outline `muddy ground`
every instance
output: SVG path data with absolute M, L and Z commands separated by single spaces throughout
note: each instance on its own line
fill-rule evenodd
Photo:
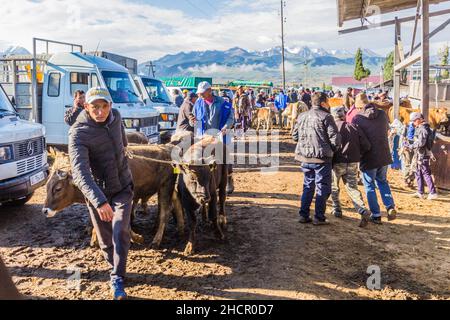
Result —
M 294 145 L 287 134 L 280 136 L 280 167 L 278 173 L 264 174 L 253 166 L 241 166 L 235 174 L 236 193 L 227 200 L 227 211 L 229 223 L 226 242 L 217 241 L 208 225 L 199 225 L 198 253 L 189 257 L 183 255 L 185 241 L 177 235 L 175 224 L 171 222 L 164 238 L 161 250 L 152 250 L 149 246 L 154 232 L 156 207 L 153 199 L 150 215 L 137 217 L 134 229 L 145 236 L 145 245 L 133 245 L 129 257 L 128 294 L 135 299 L 419 299 L 450 299 L 450 193 L 441 192 L 441 200 L 432 202 L 410 198 L 412 191 L 402 187 L 400 173 L 390 170 L 389 175 L 399 211 L 398 220 L 378 226 L 371 224 L 364 230 L 358 228 L 358 218 L 346 194 L 342 193 L 346 216 L 340 220 L 329 216 L 331 226 L 319 227 L 298 224 L 299 197 L 302 181 L 302 174 L 293 159 Z M 0 208 L 0 252 L 9 268 L 14 281 L 21 292 L 34 298 L 53 299 L 109 299 L 108 268 L 99 250 L 89 246 L 87 209 L 81 205 L 72 206 L 51 219 L 45 218 L 41 211 L 45 195 L 45 188 L 40 188 L 27 206 L 19 209 Z M 366 286 L 368 266 L 380 266 L 382 290 L 369 290 Z M 72 270 L 79 270 L 81 275 L 80 291 L 75 288 L 76 282 L 71 281 Z

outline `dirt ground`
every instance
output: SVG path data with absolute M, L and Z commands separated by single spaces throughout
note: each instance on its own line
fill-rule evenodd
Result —
M 331 225 L 323 227 L 298 224 L 299 195 L 301 191 L 302 175 L 293 158 L 294 145 L 287 134 L 280 136 L 280 167 L 277 173 L 263 173 L 253 166 L 241 166 L 235 173 L 236 193 L 227 200 L 227 211 L 229 223 L 226 242 L 216 240 L 209 226 L 200 224 L 198 234 L 198 253 L 189 257 L 183 255 L 185 241 L 177 235 L 175 224 L 171 222 L 165 235 L 161 250 L 151 250 L 149 246 L 154 233 L 156 205 L 153 199 L 150 215 L 137 217 L 134 229 L 145 236 L 145 246 L 133 245 L 129 257 L 128 294 L 135 299 L 405 299 L 450 299 L 450 193 L 441 192 L 441 200 L 433 202 L 411 198 L 412 190 L 403 189 L 399 172 L 390 171 L 389 176 L 399 211 L 398 219 L 380 226 L 371 224 L 366 230 L 358 228 L 358 217 L 344 191 L 342 195 L 345 211 L 343 220 L 329 217 Z M 87 209 L 81 205 L 72 206 L 51 219 L 45 218 L 41 211 L 45 195 L 45 188 L 40 188 L 27 206 L 19 209 L 0 208 L 0 252 L 9 268 L 14 281 L 21 292 L 34 298 L 53 299 L 109 299 L 108 267 L 99 250 L 89 246 L 90 237 L 86 230 L 88 223 Z M 380 266 L 382 290 L 369 290 L 366 286 L 368 266 Z M 79 270 L 81 275 L 80 290 L 73 289 L 72 270 Z

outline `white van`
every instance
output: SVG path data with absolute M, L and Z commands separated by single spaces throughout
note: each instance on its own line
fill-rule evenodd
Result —
M 43 84 L 38 85 L 39 90 L 37 105 L 39 105 L 42 113 L 40 119 L 46 128 L 47 136 L 47 143 L 51 145 L 67 145 L 69 128 L 64 121 L 64 114 L 67 109 L 72 108 L 73 102 L 73 96 L 76 90 L 86 91 L 92 87 L 100 86 L 108 89 L 113 101 L 113 105 L 121 114 L 127 131 L 138 131 L 143 133 L 154 143 L 158 143 L 159 139 L 158 125 L 159 113 L 155 110 L 147 108 L 139 96 L 133 80 L 128 70 L 119 64 L 103 58 L 76 52 L 58 53 L 49 56 L 43 63 L 42 72 Z M 22 92 L 28 99 L 31 89 L 23 88 L 14 93 L 8 92 L 9 96 L 14 96 L 16 101 L 20 101 L 19 110 L 30 108 L 30 100 L 20 96 Z M 20 59 L 14 58 L 15 68 L 8 66 L 9 70 L 15 70 L 19 67 L 26 68 L 28 62 L 21 63 Z M 3 59 L 3 64 L 11 62 Z M 11 77 L 16 79 L 16 74 Z M 14 84 L 7 87 L 13 88 Z
M 47 163 L 47 157 L 45 135 L 45 129 L 42 125 L 22 120 L 18 116 L 17 110 L 13 106 L 7 96 L 2 86 L 0 84 L 0 206 L 8 205 L 17 206 L 25 204 L 32 196 L 34 191 L 45 184 L 49 173 L 49 167 Z
M 173 102 L 163 82 L 157 79 L 151 77 L 139 75 L 135 75 L 133 78 L 144 102 L 148 105 L 159 111 L 160 115 L 159 127 L 161 132 L 168 132 L 172 134 L 176 131 L 179 112 L 179 108 Z

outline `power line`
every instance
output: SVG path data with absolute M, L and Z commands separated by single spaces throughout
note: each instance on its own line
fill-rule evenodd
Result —
M 189 4 L 195 9 L 199 11 L 203 14 L 207 16 L 209 14 L 206 12 L 201 8 L 193 3 L 189 0 L 187 0 L 185 1 Z

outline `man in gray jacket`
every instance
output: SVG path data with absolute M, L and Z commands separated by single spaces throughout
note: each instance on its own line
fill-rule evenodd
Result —
M 325 93 L 319 92 L 312 95 L 312 103 L 313 107 L 307 112 L 301 114 L 298 119 L 293 135 L 294 140 L 298 142 L 295 152 L 297 160 L 302 161 L 302 170 L 304 173 L 304 182 L 300 213 L 300 223 L 308 223 L 312 222 L 316 225 L 324 225 L 328 223 L 325 217 L 326 207 L 326 203 L 331 193 L 332 177 L 332 162 L 334 154 L 340 147 L 341 143 L 341 137 L 335 122 L 329 111 L 328 97 Z M 315 216 L 313 221 L 310 217 L 310 206 L 316 192 Z
M 124 280 L 128 253 L 130 245 L 130 219 L 133 195 L 133 185 L 131 173 L 125 153 L 127 142 L 120 114 L 117 110 L 112 110 L 112 101 L 107 89 L 99 88 L 92 88 L 86 95 L 85 110 L 80 113 L 76 122 L 69 132 L 69 152 L 73 175 L 74 183 L 81 191 L 86 199 L 92 221 L 99 240 L 100 247 L 106 259 L 112 268 L 111 277 L 111 286 L 114 299 L 122 300 L 127 298 L 124 288 Z

